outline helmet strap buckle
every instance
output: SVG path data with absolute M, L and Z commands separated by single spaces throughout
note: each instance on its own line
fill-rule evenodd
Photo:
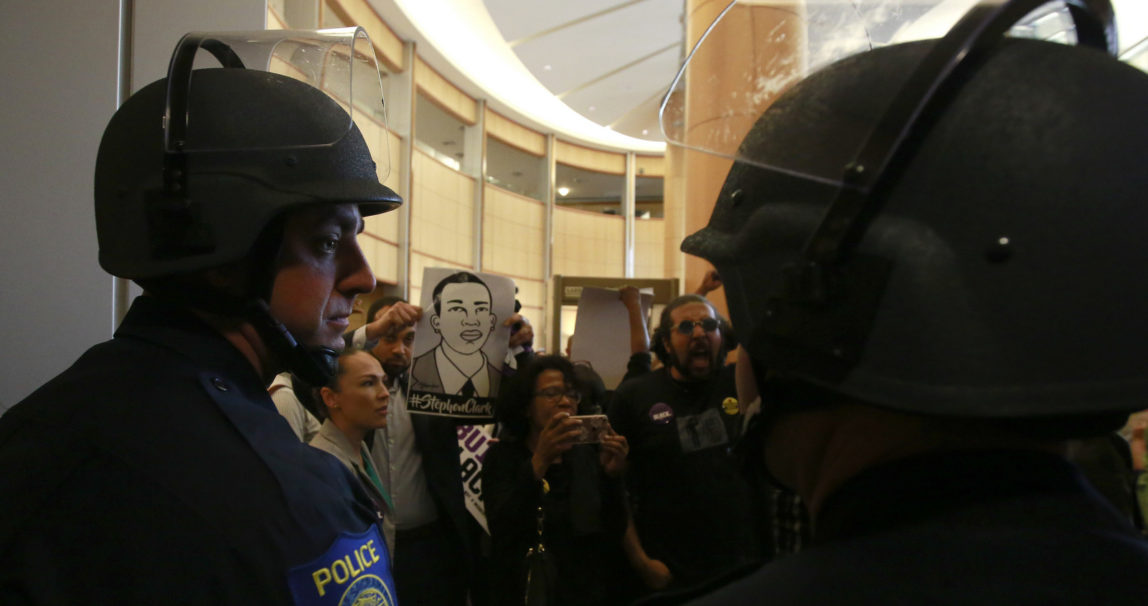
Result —
M 308 346 L 297 341 L 284 324 L 273 316 L 267 302 L 261 298 L 255 298 L 248 307 L 246 316 L 255 328 L 266 345 L 290 371 L 314 387 L 326 386 L 335 376 L 335 363 L 339 353 L 331 348 Z
M 198 206 L 193 203 L 183 191 L 173 191 L 165 187 L 163 190 L 151 190 L 145 194 L 152 254 L 155 259 L 170 259 L 212 253 L 216 247 L 216 240 L 209 224 L 203 221 Z

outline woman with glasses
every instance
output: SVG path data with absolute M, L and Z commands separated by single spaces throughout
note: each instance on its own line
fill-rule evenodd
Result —
M 626 521 L 621 475 L 628 451 L 626 439 L 609 429 L 599 443 L 579 443 L 585 422 L 575 417 L 581 397 L 573 365 L 562 356 L 539 356 L 516 375 L 512 384 L 496 405 L 495 413 L 504 428 L 499 442 L 491 446 L 484 459 L 483 488 L 486 515 L 492 539 L 491 577 L 495 605 L 525 604 L 526 553 L 541 542 L 555 566 L 556 574 L 549 580 L 555 604 L 617 604 L 622 596 L 611 594 L 611 581 L 622 559 L 621 543 Z

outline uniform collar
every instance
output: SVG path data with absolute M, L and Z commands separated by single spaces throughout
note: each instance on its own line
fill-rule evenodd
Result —
M 932 453 L 896 461 L 867 470 L 849 480 L 827 498 L 815 522 L 814 539 L 816 543 L 865 535 L 908 524 L 952 510 L 1028 494 L 1064 494 L 1085 490 L 1084 479 L 1073 465 L 1058 456 L 1037 451 L 1019 450 L 969 450 Z
M 116 338 L 141 340 L 155 346 L 175 352 L 188 360 L 196 368 L 237 383 L 245 393 L 265 392 L 266 386 L 248 359 L 216 330 L 186 308 L 171 303 L 148 295 L 144 295 L 136 298 L 115 334 Z

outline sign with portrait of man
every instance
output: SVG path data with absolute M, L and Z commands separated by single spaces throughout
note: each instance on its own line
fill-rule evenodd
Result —
M 479 422 L 493 419 L 493 399 L 497 397 L 511 330 L 503 322 L 514 313 L 514 282 L 510 278 L 475 272 L 444 268 L 425 268 L 420 304 L 425 312 L 416 332 L 410 378 L 408 406 L 411 413 L 463 418 Z

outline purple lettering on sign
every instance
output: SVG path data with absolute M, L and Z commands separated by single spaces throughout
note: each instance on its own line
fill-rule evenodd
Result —
M 463 436 L 463 442 L 467 449 L 472 453 L 477 453 L 487 441 L 486 435 L 476 427 L 471 427 L 472 431 L 467 436 Z

